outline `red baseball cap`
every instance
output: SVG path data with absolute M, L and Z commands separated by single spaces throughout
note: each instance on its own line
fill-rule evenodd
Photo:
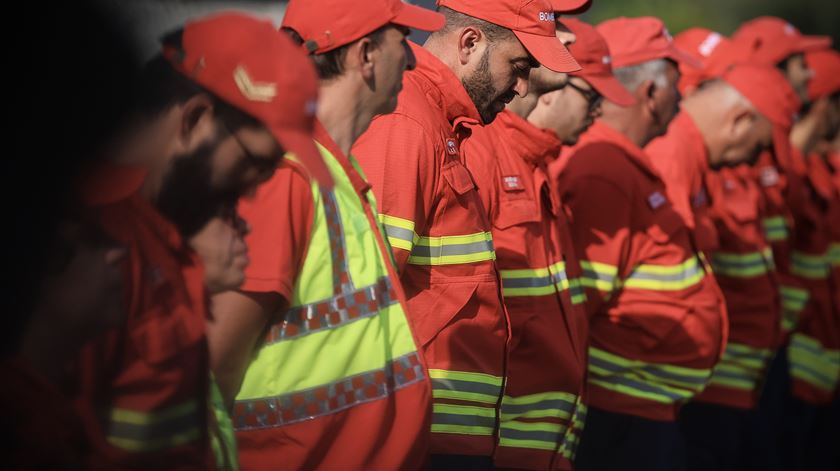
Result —
M 815 100 L 822 97 L 829 96 L 840 91 L 840 52 L 832 49 L 822 49 L 824 50 L 811 51 L 807 52 L 805 56 L 806 63 L 813 73 L 812 77 L 808 84 L 808 95 L 811 100 Z
M 321 54 L 345 45 L 357 40 L 387 24 L 395 24 L 420 30 L 433 32 L 443 28 L 445 20 L 442 14 L 397 0 L 291 0 L 287 4 L 281 27 L 292 29 L 303 38 L 306 50 L 313 54 Z
M 717 32 L 704 28 L 696 27 L 683 31 L 674 37 L 674 44 L 681 50 L 692 56 L 706 68 L 710 56 L 720 47 L 725 47 L 731 40 Z M 678 84 L 678 88 L 681 94 L 685 95 L 690 89 L 695 88 L 701 83 L 708 78 L 705 70 L 690 66 L 684 63 L 679 63 L 680 77 Z
M 592 4 L 592 0 L 550 0 L 556 13 L 570 15 L 575 14 L 573 15 L 581 14 L 589 10 Z
M 332 179 L 314 143 L 312 132 L 314 124 L 317 93 L 317 76 L 309 58 L 286 36 L 278 32 L 271 22 L 232 12 L 205 17 L 185 24 L 180 44 L 163 44 L 163 54 L 172 64 L 174 68 L 222 100 L 257 119 L 267 127 L 285 151 L 294 153 L 321 184 L 331 186 Z
M 752 103 L 756 110 L 766 117 L 773 125 L 773 144 L 778 161 L 784 165 L 790 162 L 790 143 L 789 134 L 801 105 L 798 95 L 789 83 L 784 74 L 774 66 L 759 64 L 738 64 L 731 67 L 722 75 L 722 79 L 728 83 Z
M 618 68 L 640 64 L 649 61 L 659 59 L 668 59 L 699 68 L 703 65 L 697 60 L 677 47 L 663 22 L 658 18 L 646 16 L 633 18 L 620 17 L 602 22 L 596 28 L 608 43 L 613 59 L 613 67 Z
M 604 39 L 593 26 L 580 20 L 572 18 L 564 18 L 562 21 L 576 37 L 576 41 L 568 48 L 582 67 L 581 70 L 570 74 L 585 80 L 608 100 L 621 106 L 629 106 L 635 103 L 635 99 L 619 81 L 614 77 L 611 64 L 612 60 L 608 46 Z
M 796 53 L 803 53 L 810 50 L 828 48 L 831 44 L 831 39 L 827 36 L 808 36 L 804 35 L 790 23 L 780 18 L 768 16 L 762 16 L 749 21 L 742 24 L 732 37 L 736 39 L 750 42 L 753 52 L 753 60 L 770 65 L 775 65 Z
M 548 0 L 438 0 L 438 5 L 512 30 L 521 43 L 538 62 L 554 72 L 573 72 L 582 69 L 568 50 L 556 37 L 555 8 Z

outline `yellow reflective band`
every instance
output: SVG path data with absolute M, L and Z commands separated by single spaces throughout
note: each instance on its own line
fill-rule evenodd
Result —
M 751 391 L 755 390 L 766 369 L 773 352 L 768 349 L 756 348 L 736 343 L 729 343 L 720 362 L 714 367 L 710 384 L 736 389 Z
M 832 266 L 836 267 L 840 266 L 840 243 L 831 243 L 828 253 L 828 258 L 829 262 Z
M 391 246 L 402 250 L 411 251 L 419 236 L 414 231 L 415 223 L 409 220 L 383 214 L 379 214 L 379 221 L 383 226 L 389 242 Z
M 492 234 L 488 232 L 482 232 L 468 235 L 432 237 L 420 236 L 413 247 L 408 263 L 418 265 L 447 265 L 491 261 L 496 259 L 492 241 Z
M 768 241 L 778 241 L 788 239 L 788 229 L 784 217 L 780 216 L 775 216 L 777 217 L 766 218 L 762 220 L 765 232 L 765 236 Z
M 774 269 L 772 252 L 770 248 L 766 248 L 761 252 L 756 252 L 740 254 L 732 253 L 718 252 L 712 253 L 712 265 L 716 274 L 732 277 L 749 278 L 763 275 Z
M 589 383 L 620 393 L 657 402 L 669 404 L 688 399 L 705 388 L 711 373 L 711 369 L 696 369 L 664 364 L 658 364 L 626 359 L 590 346 L 589 374 Z
M 580 263 L 583 273 L 581 280 L 583 286 L 596 289 L 607 293 L 611 292 L 618 286 L 617 279 L 618 268 L 615 266 L 587 260 L 581 260 Z
M 574 394 L 563 392 L 547 392 L 530 395 L 515 397 L 505 395 L 502 402 L 501 411 L 501 419 L 504 421 L 510 421 L 519 418 L 549 418 L 553 417 L 565 419 L 570 418 L 578 399 Z
M 150 451 L 177 446 L 194 441 L 200 437 L 201 433 L 197 419 L 198 406 L 196 401 L 190 401 L 185 403 L 154 412 L 144 412 L 118 408 L 112 409 L 109 415 L 107 441 L 116 447 L 135 452 Z
M 494 433 L 496 422 L 496 412 L 494 407 L 480 407 L 448 404 L 434 403 L 431 431 L 435 433 L 447 433 L 467 435 L 476 435 L 489 436 Z
M 704 278 L 705 274 L 697 257 L 695 256 L 678 265 L 653 265 L 643 264 L 636 267 L 631 274 L 622 284 L 627 288 L 642 289 L 664 291 L 672 291 L 683 290 L 696 284 Z
M 436 369 L 430 369 L 429 374 L 432 381 L 433 399 L 450 399 L 488 404 L 496 404 L 501 394 L 502 378 L 487 374 Z
M 503 283 L 503 296 L 508 297 L 544 296 L 570 289 L 570 295 L 574 304 L 579 304 L 587 299 L 580 286 L 580 281 L 576 279 L 569 279 L 565 269 L 565 262 L 559 262 L 545 268 L 499 270 Z
M 829 276 L 830 268 L 829 262 L 827 254 L 819 255 L 809 255 L 798 251 L 794 251 L 791 256 L 791 272 L 796 275 L 811 279 L 824 279 Z
M 833 391 L 840 379 L 840 350 L 825 349 L 820 342 L 813 338 L 797 332 L 792 336 L 788 351 L 791 375 L 814 386 L 827 391 Z
M 564 438 L 563 434 L 567 431 L 567 426 L 564 424 L 537 422 L 508 422 L 501 425 L 499 444 L 503 446 L 522 448 L 528 448 L 546 450 L 553 450 L 558 447 L 558 443 Z

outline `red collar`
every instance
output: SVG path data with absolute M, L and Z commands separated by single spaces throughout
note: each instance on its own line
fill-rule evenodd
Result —
M 661 180 L 661 176 L 652 164 L 649 158 L 641 148 L 624 135 L 601 120 L 596 120 L 595 122 L 583 136 L 582 142 L 577 145 L 579 149 L 582 144 L 586 144 L 601 141 L 610 143 L 620 148 L 626 156 L 645 172 Z
M 407 73 L 426 81 L 437 93 L 438 105 L 444 112 L 453 129 L 462 124 L 482 124 L 481 118 L 474 104 L 464 88 L 462 83 L 449 68 L 435 56 L 419 45 L 409 42 L 410 46 L 416 58 L 417 64 L 415 70 Z
M 681 154 L 686 154 L 693 158 L 697 166 L 698 171 L 702 174 L 709 170 L 709 156 L 705 141 L 696 124 L 688 113 L 680 112 L 669 126 L 668 133 L 675 133 L 679 137 L 679 141 L 682 145 L 680 149 Z
M 516 146 L 517 154 L 529 163 L 536 166 L 543 165 L 559 155 L 562 145 L 557 135 L 553 131 L 539 128 L 513 112 L 506 110 L 498 115 L 496 119 L 500 130 L 510 144 Z

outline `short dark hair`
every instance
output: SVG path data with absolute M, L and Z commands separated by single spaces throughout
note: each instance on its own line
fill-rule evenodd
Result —
M 194 96 L 200 94 L 204 94 L 210 97 L 214 103 L 214 113 L 232 130 L 250 126 L 256 126 L 260 124 L 258 120 L 249 114 L 226 102 L 208 90 L 175 69 L 169 59 L 159 54 L 146 64 L 142 71 L 135 97 L 135 112 L 142 119 L 154 118 L 178 103 L 182 103 Z M 166 46 L 180 49 L 183 31 L 180 29 L 166 35 L 162 41 Z
M 509 29 L 487 21 L 480 19 L 455 11 L 450 8 L 441 6 L 437 11 L 445 16 L 445 23 L 442 29 L 437 32 L 431 34 L 447 34 L 456 30 L 467 27 L 472 26 L 479 28 L 491 43 L 508 40 L 514 38 L 513 32 Z
M 344 71 L 344 63 L 349 47 L 352 43 L 350 43 L 334 49 L 320 54 L 310 54 L 317 73 L 320 80 L 328 80 L 342 75 Z M 392 25 L 389 23 L 366 35 L 361 38 L 368 38 L 374 47 L 379 46 L 384 40 L 385 31 Z M 283 27 L 282 30 L 286 32 L 297 44 L 301 45 L 305 42 L 301 35 L 291 28 Z

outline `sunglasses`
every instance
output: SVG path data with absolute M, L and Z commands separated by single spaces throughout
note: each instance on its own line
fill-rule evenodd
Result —
M 570 81 L 567 81 L 566 86 L 570 87 L 580 93 L 587 102 L 588 104 L 588 112 L 590 113 L 594 112 L 603 101 L 603 96 L 599 93 L 593 89 L 584 89 Z

